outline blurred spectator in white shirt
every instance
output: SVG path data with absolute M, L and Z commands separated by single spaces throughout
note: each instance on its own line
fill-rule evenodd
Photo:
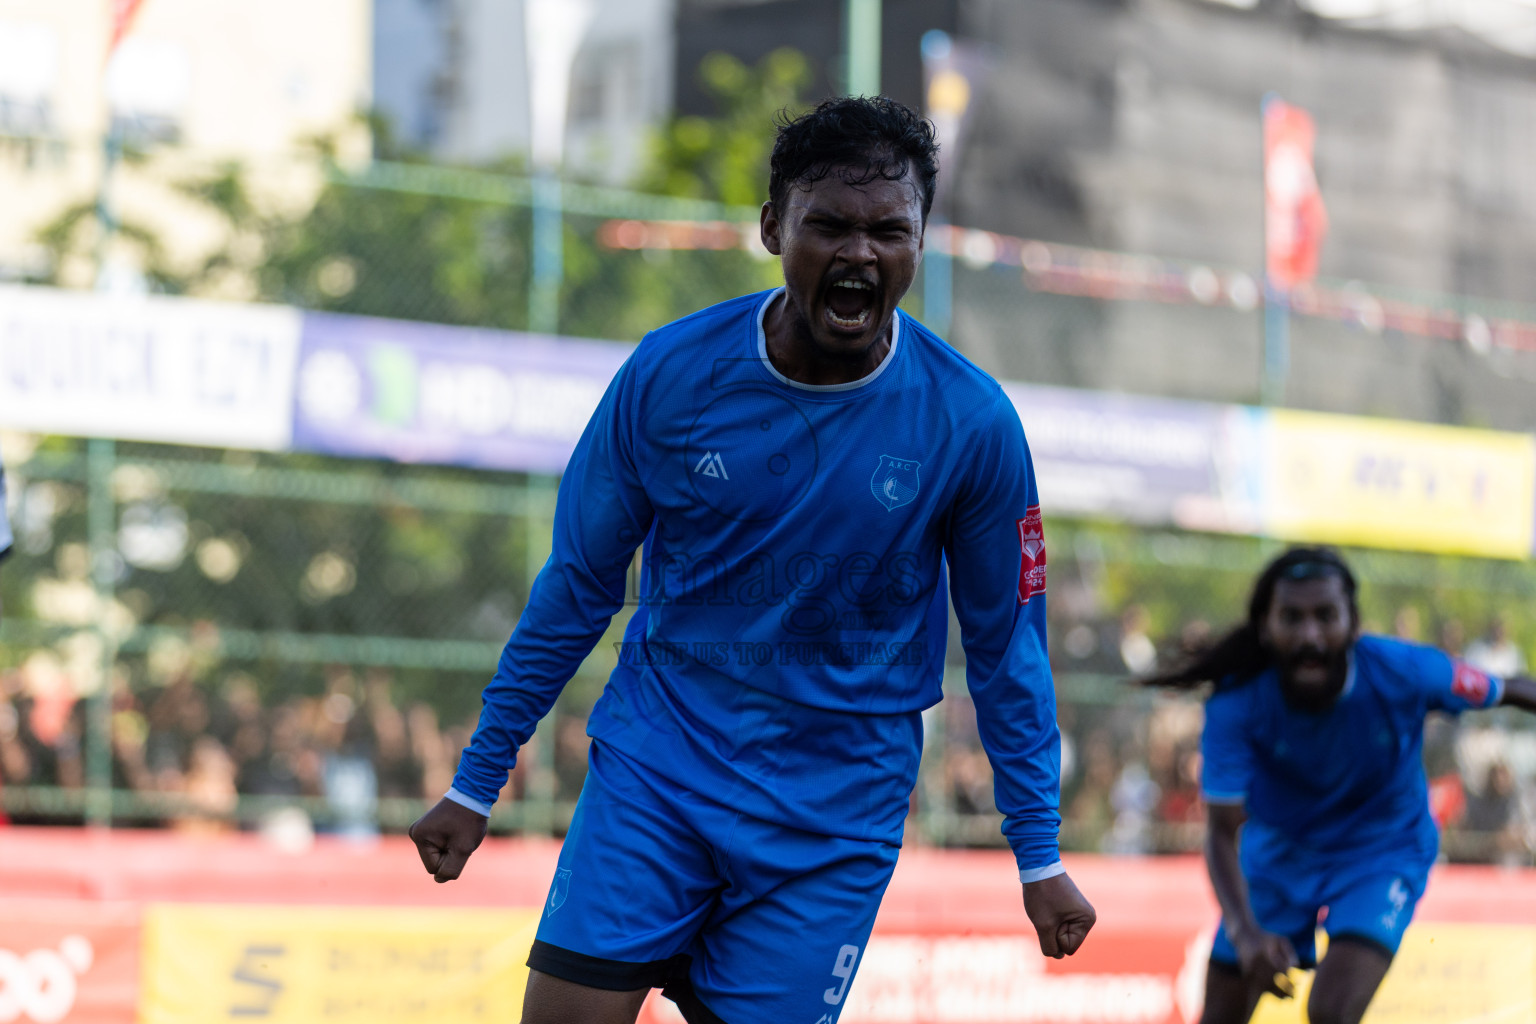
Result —
M 1466 661 L 1492 675 L 1504 678 L 1522 674 L 1526 671 L 1526 661 L 1522 652 L 1508 637 L 1505 623 L 1501 617 L 1495 616 L 1490 621 L 1486 635 L 1468 644 L 1464 656 Z

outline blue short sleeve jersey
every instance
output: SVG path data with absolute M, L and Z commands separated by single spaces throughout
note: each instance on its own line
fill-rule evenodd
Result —
M 1423 721 L 1430 710 L 1451 713 L 1498 704 L 1504 683 L 1434 648 L 1368 634 L 1356 643 L 1346 689 L 1332 707 L 1320 712 L 1296 711 L 1284 700 L 1274 668 L 1248 681 L 1223 684 L 1207 701 L 1202 741 L 1204 797 L 1210 803 L 1242 803 L 1248 814 L 1242 847 L 1245 864 L 1267 859 L 1265 851 L 1328 855 L 1400 852 L 1434 857 L 1439 835 L 1430 813 L 1422 754 Z
M 783 378 L 768 360 L 762 322 L 775 290 L 722 303 L 649 334 L 614 379 L 579 443 L 559 488 L 552 552 L 485 694 L 480 724 L 454 778 L 454 796 L 489 809 L 517 753 L 622 604 L 636 546 L 643 547 L 638 600 L 612 675 L 589 721 L 589 734 L 677 784 L 767 821 L 840 837 L 899 842 L 923 742 L 920 712 L 941 699 L 947 621 L 946 574 L 961 630 L 983 743 L 995 768 L 997 805 L 1022 871 L 1046 869 L 1057 862 L 1059 743 L 1045 637 L 1045 554 L 1032 466 L 1017 413 L 999 385 L 913 319 L 897 313 L 890 352 L 873 373 L 847 385 L 811 387 Z

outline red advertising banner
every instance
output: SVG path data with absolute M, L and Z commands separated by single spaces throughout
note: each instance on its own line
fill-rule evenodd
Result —
M 347 1013 L 414 1024 L 453 1002 L 463 1019 L 516 1019 L 525 954 L 555 865 L 557 843 L 488 839 L 458 882 L 437 886 L 422 870 L 410 842 L 395 836 L 364 846 L 324 838 L 305 852 L 279 853 L 251 835 L 192 838 L 171 833 L 0 828 L 0 1024 L 203 1024 L 213 1008 L 271 1004 L 267 1020 L 299 1024 Z M 1058 961 L 1042 957 L 1024 912 L 1012 857 L 1005 851 L 950 851 L 905 849 L 839 1017 L 848 1024 L 1195 1024 L 1217 910 L 1199 857 L 1127 858 L 1068 856 L 1068 869 L 1099 912 L 1098 924 L 1078 955 Z M 1536 871 L 1454 866 L 1438 869 L 1371 1013 L 1374 1024 L 1430 1024 L 1466 1020 L 1526 1020 L 1536 998 Z M 1265 1000 L 1255 1024 L 1300 1024 L 1300 1001 Z M 641 1024 L 679 1024 L 672 1003 L 654 995 L 641 1015 Z
M 546 897 L 560 849 L 558 841 L 490 839 L 479 849 L 463 876 L 452 884 L 438 885 L 423 869 L 413 844 L 404 836 L 390 836 L 363 843 L 322 836 L 303 850 L 278 849 L 251 832 L 198 837 L 157 830 L 101 830 L 31 827 L 0 828 L 0 901 L 8 897 L 43 897 L 67 899 L 324 905 L 516 907 L 539 906 Z

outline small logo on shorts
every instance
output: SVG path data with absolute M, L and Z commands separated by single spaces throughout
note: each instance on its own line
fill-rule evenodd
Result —
M 1398 918 L 1406 905 L 1410 894 L 1402 880 L 1394 878 L 1388 891 L 1387 897 L 1392 906 L 1391 910 L 1381 916 L 1380 920 L 1382 925 L 1390 931 L 1396 931 Z
M 559 868 L 556 873 L 548 903 L 549 913 L 555 912 L 566 902 L 571 874 L 571 869 L 565 868 Z

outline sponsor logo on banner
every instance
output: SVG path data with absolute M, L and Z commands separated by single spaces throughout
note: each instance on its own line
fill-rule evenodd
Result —
M 1049 962 L 1042 958 L 1033 935 L 873 935 L 850 991 L 838 1024 L 1196 1024 L 1202 1016 L 1204 987 L 1213 929 L 1140 935 L 1128 945 L 1105 936 L 1091 936 L 1088 944 L 1110 942 L 1148 967 L 1077 969 L 1074 960 Z M 1372 1005 L 1371 1019 L 1394 1024 L 1422 1024 L 1426 1021 L 1525 1020 L 1529 1006 L 1529 958 L 1536 949 L 1536 927 L 1429 924 L 1411 925 L 1398 959 Z M 1254 1024 L 1303 1024 L 1312 972 L 1293 971 L 1296 999 L 1263 998 L 1253 1018 Z M 639 1024 L 681 1024 L 683 1017 L 672 1003 L 654 992 L 640 1015 Z M 1326 936 L 1319 932 L 1320 951 L 1326 948 Z
M 137 1007 L 141 908 L 136 904 L 84 899 L 10 899 L 0 893 L 0 1024 L 137 1024 Z M 29 885 L 30 864 L 44 864 L 19 853 L 13 835 L 27 830 L 0 830 L 0 891 Z M 61 854 L 56 861 L 69 863 L 69 855 Z M 70 829 L 55 830 L 67 836 Z
M 138 1024 L 185 1024 L 190 1021 L 260 1019 L 282 1024 L 325 1020 L 337 1024 L 413 1024 L 515 1020 L 527 976 L 526 960 L 539 919 L 539 909 L 462 909 L 156 905 L 146 912 L 144 982 Z
M 939 1021 L 1097 1024 L 1163 1024 L 1179 1020 L 1173 972 L 1106 972 L 1051 969 L 1040 955 L 1038 941 L 1033 935 L 963 936 L 876 935 L 871 939 L 839 1020 L 841 1024 L 928 1024 Z
M 1469 1022 L 1526 1021 L 1531 1020 L 1531 964 L 1536 956 L 1536 929 L 1526 926 L 1416 921 L 1408 926 L 1391 970 L 1372 1001 L 1367 1018 L 1375 1024 L 1426 1024 L 1430 1022 Z M 1250 1024 L 1305 1024 L 1304 1011 L 1315 975 L 1309 971 L 1292 971 L 1296 994 L 1292 1000 L 1262 998 Z M 1327 935 L 1322 929 L 1317 932 L 1318 956 L 1326 955 Z
M 1281 539 L 1515 558 L 1529 557 L 1536 518 L 1536 439 L 1529 435 L 1276 409 L 1271 411 L 1262 462 L 1265 474 L 1264 532 Z
M 1251 439 L 1255 411 L 1243 407 L 1006 382 L 1002 383 L 1024 426 L 1041 494 L 1045 496 L 1054 515 L 1106 516 L 1138 523 L 1174 524 L 1193 529 L 1245 533 L 1257 516 L 1255 452 Z
M 1457 660 L 1454 664 L 1454 673 L 1451 691 L 1474 707 L 1480 707 L 1486 704 L 1491 686 L 1490 676 L 1464 662 Z
M 1021 553 L 1018 587 L 1018 599 L 1021 604 L 1027 604 L 1032 596 L 1046 592 L 1047 576 L 1047 559 L 1043 531 L 1043 523 L 1040 507 L 1036 505 L 1027 509 L 1025 517 L 1017 521 Z
M 117 297 L 44 288 L 0 286 L 0 426 L 50 433 L 267 450 L 285 450 L 290 440 L 294 373 L 300 334 L 300 313 L 288 308 L 202 301 L 159 296 Z
M 0 1024 L 16 1021 L 49 1024 L 64 1020 L 75 1007 L 78 990 L 78 980 L 92 965 L 95 953 L 91 944 L 84 936 L 71 935 L 64 938 L 57 947 L 32 949 L 24 954 L 0 947 Z
M 294 448 L 345 456 L 384 457 L 406 462 L 443 463 L 532 472 L 560 472 L 619 366 L 631 351 L 631 346 L 571 339 L 549 339 L 526 334 L 327 314 L 305 315 L 293 423 Z

